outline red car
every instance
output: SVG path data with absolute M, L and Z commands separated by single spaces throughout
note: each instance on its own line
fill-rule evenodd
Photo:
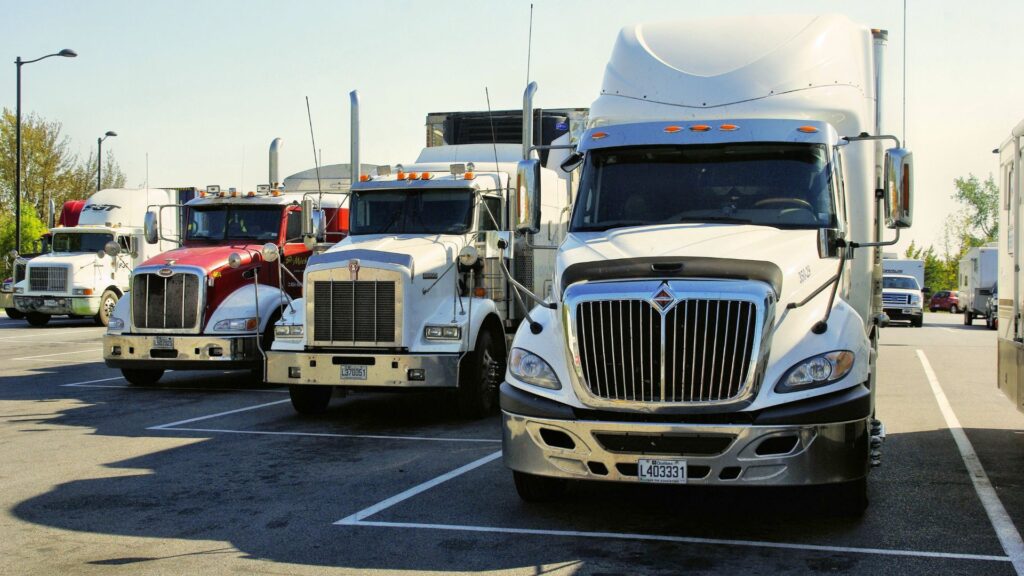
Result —
M 931 298 L 928 309 L 932 312 L 939 310 L 946 310 L 955 314 L 962 311 L 959 305 L 959 300 L 956 292 L 943 290 L 935 293 Z

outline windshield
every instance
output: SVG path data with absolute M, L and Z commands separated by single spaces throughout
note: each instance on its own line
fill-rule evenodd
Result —
M 883 276 L 883 288 L 900 289 L 919 290 L 920 288 L 915 278 L 909 277 Z
M 762 143 L 699 146 L 667 146 L 600 149 L 590 152 L 581 179 L 571 232 L 606 230 L 614 227 L 694 222 L 742 223 L 788 228 L 815 228 L 836 226 L 827 146 L 819 144 Z
M 97 252 L 103 249 L 106 244 L 113 240 L 113 235 L 109 233 L 57 233 L 53 235 L 52 242 L 53 252 L 75 253 L 80 252 Z
M 391 233 L 398 234 L 463 234 L 471 230 L 473 209 L 473 192 L 465 189 L 421 189 L 417 190 L 363 190 L 353 192 L 350 198 L 350 233 L 354 235 Z
M 235 240 L 278 241 L 281 229 L 281 207 L 277 206 L 254 207 L 250 206 L 222 206 L 194 207 L 189 209 L 189 220 L 186 236 L 187 240 Z

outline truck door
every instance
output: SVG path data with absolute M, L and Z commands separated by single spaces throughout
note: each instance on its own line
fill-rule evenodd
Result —
M 301 281 L 305 266 L 311 253 L 302 240 L 302 220 L 301 209 L 297 206 L 289 206 L 285 208 L 284 240 L 282 247 L 282 263 L 295 277 L 294 279 L 285 272 L 282 284 L 289 295 L 294 298 L 301 298 Z

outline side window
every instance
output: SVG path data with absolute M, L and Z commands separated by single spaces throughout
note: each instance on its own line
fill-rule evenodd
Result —
M 502 217 L 501 210 L 501 199 L 494 197 L 485 197 L 482 197 L 479 207 L 478 228 L 481 231 L 500 230 Z
M 118 236 L 117 241 L 122 251 L 130 253 L 131 251 L 131 242 L 129 236 Z
M 302 240 L 302 215 L 301 211 L 295 210 L 288 213 L 287 219 L 286 236 L 285 242 L 297 242 Z

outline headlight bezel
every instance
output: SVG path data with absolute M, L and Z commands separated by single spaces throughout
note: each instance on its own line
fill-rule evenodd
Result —
M 423 333 L 424 339 L 434 341 L 457 341 L 462 339 L 462 330 L 461 326 L 453 325 L 425 325 Z
M 540 356 L 522 348 L 515 347 L 509 352 L 508 365 L 509 373 L 518 380 L 527 384 L 550 390 L 560 390 L 562 385 L 557 375 L 549 363 Z M 523 370 L 523 364 L 530 360 L 536 368 L 540 370 L 540 374 L 532 375 L 526 374 Z
M 245 317 L 241 318 L 232 318 L 220 320 L 214 325 L 212 330 L 218 332 L 255 332 L 258 328 L 258 318 L 254 317 Z
M 276 324 L 274 330 L 275 338 L 302 338 L 304 335 L 304 325 L 300 324 Z
M 856 362 L 856 354 L 849 350 L 833 350 L 806 358 L 796 363 L 787 370 L 773 388 L 776 393 L 790 393 L 813 389 L 833 384 L 843 379 L 851 373 Z M 816 377 L 810 372 L 815 369 L 822 370 L 827 366 L 828 373 L 820 377 Z M 791 381 L 795 378 L 802 380 L 804 382 Z
M 124 330 L 125 325 L 125 321 L 122 319 L 117 317 L 111 316 L 108 320 L 107 331 L 120 331 Z

